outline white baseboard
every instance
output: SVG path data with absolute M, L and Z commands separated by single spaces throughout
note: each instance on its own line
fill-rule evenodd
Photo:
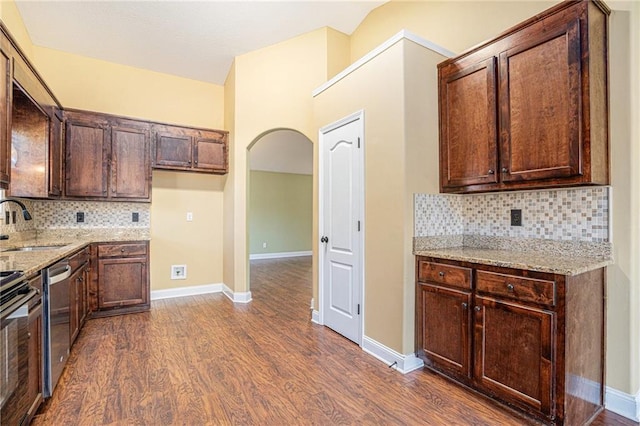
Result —
M 634 396 L 607 386 L 605 389 L 605 408 L 610 411 L 637 422 L 640 421 L 640 391 Z
M 321 325 L 323 324 L 320 324 L 319 311 L 315 310 L 312 310 L 312 316 L 311 321 L 314 323 Z
M 312 251 L 298 251 L 294 252 L 288 252 L 270 253 L 254 254 L 250 254 L 250 260 L 272 259 L 279 258 L 297 257 L 308 256 L 312 256 Z
M 181 287 L 169 289 L 154 290 L 150 292 L 151 300 L 157 300 L 171 298 L 189 296 L 212 293 L 218 293 L 223 291 L 224 284 L 220 283 L 218 284 L 212 284 L 197 286 Z
M 423 361 L 412 354 L 403 355 L 366 336 L 363 336 L 362 347 L 363 350 L 388 365 L 391 365 L 395 363 L 395 369 L 403 374 L 406 374 L 423 366 L 424 365 Z
M 155 290 L 150 292 L 151 300 L 156 300 L 197 295 L 223 292 L 233 303 L 249 303 L 252 299 L 251 292 L 234 292 L 222 282 L 218 284 L 211 284 L 198 286 L 182 287 L 170 289 Z
M 250 291 L 246 292 L 234 292 L 228 287 L 224 284 L 223 292 L 232 302 L 237 303 L 247 303 L 251 302 L 252 298 Z

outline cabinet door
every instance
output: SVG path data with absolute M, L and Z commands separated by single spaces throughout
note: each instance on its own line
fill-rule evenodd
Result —
M 49 197 L 60 197 L 62 194 L 62 164 L 63 160 L 62 155 L 62 147 L 64 139 L 64 125 L 62 117 L 57 109 L 53 109 L 51 114 L 49 144 Z
M 80 302 L 81 304 L 80 295 L 82 284 L 81 280 L 83 275 L 83 270 L 78 269 L 69 278 L 70 285 L 69 290 L 69 306 L 70 314 L 69 339 L 70 345 L 73 345 L 80 330 Z
M 68 119 L 66 129 L 65 160 L 65 196 L 70 197 L 107 197 L 107 193 L 109 162 L 109 135 L 107 123 L 98 121 L 94 122 L 86 120 Z
M 130 258 L 107 258 L 98 260 L 98 309 L 104 309 L 147 304 L 148 300 L 147 269 L 147 257 L 132 257 Z
M 554 358 L 553 349 L 555 317 L 553 312 L 523 306 L 494 299 L 476 296 L 474 344 L 475 345 L 474 378 L 477 386 L 501 399 L 529 410 L 533 410 L 549 417 L 553 409 L 553 368 Z
M 501 142 L 501 169 L 503 182 L 514 182 L 568 177 L 582 174 L 581 145 L 581 90 L 581 57 L 579 23 L 577 19 L 569 24 L 554 28 L 545 28 L 538 38 L 517 46 L 500 54 Z
M 471 346 L 471 318 L 469 314 L 469 307 L 471 303 L 471 293 L 441 287 L 429 284 L 419 283 L 417 299 L 418 315 L 418 352 L 432 365 L 464 378 L 470 378 Z
M 29 367 L 28 380 L 28 400 L 31 404 L 26 418 L 32 418 L 37 411 L 42 401 L 43 377 L 42 378 L 43 366 L 42 361 L 43 357 L 42 346 L 42 305 L 41 302 L 34 307 L 30 309 L 28 320 L 29 322 L 29 348 L 28 363 Z
M 154 163 L 154 167 L 159 168 L 190 168 L 192 165 L 192 137 L 189 135 L 175 133 L 155 133 Z
M 112 155 L 111 168 L 111 198 L 119 198 L 150 199 L 151 174 L 150 153 L 150 139 L 148 129 L 138 128 L 131 126 L 126 127 L 113 125 L 111 131 L 111 151 Z
M 5 38 L 2 36 L 0 48 L 0 188 L 8 188 L 10 176 L 11 140 L 10 136 L 11 122 L 11 109 L 10 86 L 11 82 L 10 73 L 10 57 L 4 46 Z
M 210 171 L 216 171 L 226 173 L 227 169 L 226 152 L 226 144 L 224 138 L 211 138 L 199 137 L 195 139 L 194 146 L 194 166 L 196 169 Z
M 491 57 L 483 62 L 461 69 L 454 63 L 440 70 L 440 157 L 441 186 L 443 190 L 472 185 L 496 183 L 498 175 L 496 171 L 498 143 L 497 137 L 496 66 L 496 57 Z

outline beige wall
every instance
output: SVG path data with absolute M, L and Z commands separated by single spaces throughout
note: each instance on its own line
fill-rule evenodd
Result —
M 235 104 L 233 111 L 233 127 L 228 128 L 234 135 L 234 144 L 230 161 L 231 172 L 225 190 L 225 217 L 232 214 L 234 219 L 227 219 L 225 226 L 233 227 L 233 232 L 225 237 L 224 253 L 225 277 L 233 277 L 233 283 L 224 282 L 237 292 L 249 291 L 248 272 L 247 197 L 248 183 L 247 150 L 261 135 L 275 129 L 291 129 L 299 131 L 313 142 L 317 139 L 316 132 L 312 118 L 312 104 L 311 91 L 327 80 L 329 33 L 333 31 L 323 28 L 266 48 L 236 57 L 231 76 L 227 80 L 227 87 L 235 87 L 233 95 L 227 93 L 227 98 L 233 96 Z M 340 43 L 340 37 L 333 37 L 331 44 Z
M 401 353 L 408 354 L 414 352 L 414 268 L 412 249 L 413 227 L 413 191 L 424 192 L 437 190 L 437 137 L 437 99 L 433 96 L 436 85 L 435 66 L 443 57 L 403 39 L 314 98 L 314 108 L 316 127 L 320 128 L 362 109 L 364 110 L 365 194 L 365 247 L 364 334 L 369 337 Z M 314 156 L 317 168 L 320 153 L 317 145 Z
M 19 45 L 27 57 L 31 60 L 32 58 L 32 53 L 33 45 L 17 7 L 13 0 L 0 0 L 0 18 L 9 31 L 11 35 Z
M 250 174 L 249 205 L 249 235 L 250 241 L 249 254 L 258 254 L 311 251 L 312 227 L 312 196 L 313 192 L 312 175 L 251 170 Z M 263 247 L 264 242 L 268 247 Z

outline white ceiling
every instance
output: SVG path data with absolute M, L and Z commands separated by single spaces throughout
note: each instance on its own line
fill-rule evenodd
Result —
M 311 141 L 300 133 L 290 130 L 278 130 L 267 134 L 258 140 L 251 148 L 249 152 L 249 164 L 250 170 L 258 170 L 275 172 L 305 174 L 312 175 L 313 165 L 313 145 Z
M 223 84 L 234 57 L 327 26 L 350 35 L 371 10 L 385 2 L 364 0 L 336 1 L 321 0 L 309 1 L 294 0 L 284 1 L 157 1 L 33 0 L 16 0 L 17 5 L 33 43 L 37 45 L 121 64 L 218 84 Z

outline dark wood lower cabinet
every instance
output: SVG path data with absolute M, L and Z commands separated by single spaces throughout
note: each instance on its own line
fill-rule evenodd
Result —
M 95 245 L 93 260 L 97 266 L 94 272 L 95 276 L 91 279 L 92 286 L 90 302 L 93 306 L 92 317 L 115 315 L 149 310 L 150 306 L 149 259 L 149 245 L 147 241 L 132 242 L 102 243 Z
M 603 409 L 604 383 L 604 268 L 569 276 L 498 267 L 417 256 L 416 315 L 416 351 L 427 367 L 548 424 L 567 425 L 582 425 L 590 423 Z
M 27 415 L 25 424 L 29 423 L 39 408 L 43 400 L 43 353 L 42 348 L 43 336 L 42 332 L 43 328 L 42 321 L 42 301 L 39 295 L 35 300 L 30 303 L 28 318 L 29 336 L 29 350 L 28 363 L 29 367 L 28 382 L 28 392 L 27 394 L 28 400 L 31 404 Z

